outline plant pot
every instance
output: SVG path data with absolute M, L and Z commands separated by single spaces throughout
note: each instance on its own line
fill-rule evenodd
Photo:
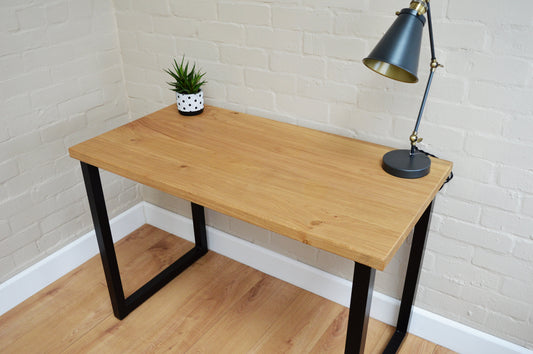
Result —
M 197 115 L 203 112 L 204 104 L 203 91 L 200 90 L 197 94 L 183 94 L 176 92 L 177 105 L 179 113 L 186 116 L 190 116 Z

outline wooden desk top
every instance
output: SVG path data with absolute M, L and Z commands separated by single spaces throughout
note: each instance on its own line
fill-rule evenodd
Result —
M 187 117 L 179 115 L 176 105 L 168 107 L 70 148 L 71 157 L 165 192 L 308 244 L 380 270 L 384 269 L 404 241 L 451 171 L 452 164 L 448 161 L 433 159 L 430 174 L 420 179 L 410 180 L 390 176 L 381 169 L 381 158 L 390 148 L 280 122 L 209 106 L 199 116 Z

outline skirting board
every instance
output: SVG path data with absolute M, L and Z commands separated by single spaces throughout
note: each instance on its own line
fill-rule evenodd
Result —
M 207 227 L 208 248 L 213 251 L 242 263 L 347 307 L 349 303 L 351 288 L 351 282 L 231 235 L 211 227 Z M 99 253 L 93 230 L 77 240 L 13 277 L 0 285 L 0 316 L 46 286 Z M 487 354 L 526 353 L 533 354 L 533 351 L 416 307 L 414 307 L 410 323 L 409 332 L 430 341 L 461 353 L 480 353 Z M 110 221 L 114 240 L 120 239 L 146 223 L 188 240 L 194 242 L 192 223 L 190 219 L 145 202 L 141 202 Z M 375 291 L 372 300 L 371 317 L 391 325 L 395 323 L 400 301 Z
M 0 285 L 0 316 L 31 296 L 79 266 L 94 256 L 98 254 L 98 247 L 94 230 L 86 234 L 59 250 L 9 279 Z M 144 203 L 139 203 L 111 220 L 110 222 L 113 238 L 115 242 L 142 226 L 146 221 L 144 214 Z

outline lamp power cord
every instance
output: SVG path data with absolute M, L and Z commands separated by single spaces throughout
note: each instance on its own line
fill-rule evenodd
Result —
M 415 151 L 418 152 L 425 154 L 426 156 L 430 156 L 438 159 L 440 158 L 435 155 L 418 148 L 417 146 L 414 146 Z M 451 171 L 449 176 L 448 176 L 443 184 L 440 189 L 442 189 L 444 186 L 446 184 L 452 180 L 454 176 L 453 171 Z

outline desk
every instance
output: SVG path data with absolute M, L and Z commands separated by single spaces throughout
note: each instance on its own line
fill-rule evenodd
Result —
M 173 105 L 69 148 L 70 156 L 81 161 L 82 170 L 113 309 L 116 317 L 122 319 L 153 294 L 208 251 L 203 206 L 354 261 L 354 277 L 347 333 L 346 352 L 363 352 L 375 270 L 384 270 L 414 227 L 414 233 L 397 328 L 387 350 L 394 353 L 405 336 L 415 293 L 434 198 L 451 170 L 451 162 L 433 159 L 430 174 L 420 179 L 408 180 L 390 176 L 381 169 L 381 156 L 391 148 L 210 106 L 200 116 L 188 117 L 180 116 Z M 129 297 L 124 297 L 98 170 L 101 168 L 191 202 L 196 246 Z

